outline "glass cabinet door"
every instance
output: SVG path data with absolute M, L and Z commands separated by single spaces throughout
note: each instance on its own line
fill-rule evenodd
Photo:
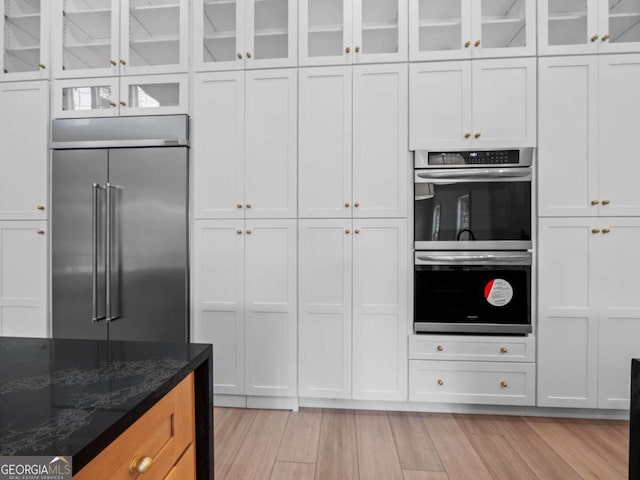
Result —
M 143 76 L 139 77 L 122 77 L 120 87 L 120 115 L 182 114 L 187 113 L 188 93 L 188 75 L 184 74 L 180 75 Z
M 188 2 L 181 0 L 122 0 L 121 29 L 121 74 L 136 73 L 152 73 L 174 71 L 187 69 L 186 54 L 186 43 L 183 39 L 186 35 Z
M 410 42 L 411 60 L 445 59 L 468 58 L 471 54 L 471 7 L 468 0 L 411 0 L 409 19 L 411 23 Z
M 407 59 L 407 2 L 403 0 L 355 0 L 354 5 L 354 23 L 355 43 L 354 57 L 356 62 L 371 61 L 399 61 Z
M 118 112 L 118 92 L 117 79 L 105 79 L 63 80 L 56 82 L 54 89 L 54 103 L 53 114 L 54 118 L 75 118 L 95 116 L 116 116 Z
M 598 42 L 603 50 L 620 52 L 627 51 L 637 51 L 637 46 L 640 41 L 640 1 L 636 0 L 600 0 L 600 10 L 599 17 L 601 26 L 598 33 L 600 38 Z
M 41 0 L 2 0 L 4 11 L 2 37 L 0 41 L 3 55 L 2 62 L 2 76 L 9 75 L 15 79 L 44 78 L 46 74 L 46 48 L 42 50 L 43 39 L 45 43 L 49 40 L 44 38 L 48 31 L 47 26 L 48 19 L 42 10 L 49 5 L 43 5 Z
M 353 33 L 352 17 L 353 13 L 351 0 L 300 0 L 300 63 L 304 65 L 333 64 L 352 64 L 352 55 L 354 51 L 354 45 L 352 45 Z
M 473 2 L 472 52 L 474 57 L 531 55 L 535 55 L 535 0 L 483 0 Z
M 589 37 L 589 16 L 588 14 L 589 0 L 547 0 L 547 13 L 546 18 L 541 18 L 541 30 L 543 22 L 546 23 L 546 45 L 551 46 L 585 45 Z
M 247 16 L 246 20 L 247 26 L 246 51 L 246 65 L 250 68 L 257 68 L 261 66 L 278 66 L 295 65 L 297 58 L 297 0 L 248 0 Z
M 118 73 L 118 62 L 117 37 L 118 27 L 117 14 L 119 0 L 63 0 L 58 4 L 62 9 L 55 12 L 58 31 L 54 31 L 57 41 L 61 41 L 61 51 L 57 52 L 56 57 L 59 64 L 56 68 L 56 76 L 84 76 L 113 75 Z
M 208 70 L 243 68 L 244 64 L 244 4 L 244 0 L 196 0 L 194 4 L 195 19 L 194 24 L 194 55 L 197 71 Z

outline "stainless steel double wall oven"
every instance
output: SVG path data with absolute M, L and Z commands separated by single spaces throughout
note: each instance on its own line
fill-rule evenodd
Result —
M 525 334 L 531 332 L 532 165 L 533 149 L 510 149 L 506 150 L 450 152 L 430 151 L 416 151 L 414 168 L 414 244 L 415 252 L 414 275 L 414 328 L 416 333 L 429 332 L 471 334 Z

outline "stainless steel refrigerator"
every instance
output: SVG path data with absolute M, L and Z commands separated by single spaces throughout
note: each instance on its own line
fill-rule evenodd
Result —
M 167 341 L 188 342 L 188 183 L 188 116 L 172 116 L 95 118 L 54 120 L 52 124 L 51 161 L 52 315 L 53 337 L 60 338 Z

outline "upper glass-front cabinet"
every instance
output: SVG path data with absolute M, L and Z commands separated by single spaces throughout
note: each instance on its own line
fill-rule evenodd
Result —
M 55 76 L 59 78 L 177 72 L 188 71 L 188 0 L 55 0 L 54 21 L 54 38 Z
M 19 80 L 48 78 L 49 64 L 49 48 L 50 0 L 1 0 L 0 6 L 3 10 L 3 18 L 0 39 L 0 48 L 2 52 L 0 80 Z
M 300 0 L 300 65 L 367 63 L 371 62 L 402 61 L 407 59 L 407 2 L 403 0 Z
M 596 53 L 637 51 L 640 46 L 640 1 L 636 0 L 540 0 L 538 13 L 539 17 L 539 54 L 563 54 Z
M 196 71 L 292 66 L 296 64 L 297 54 L 297 0 L 194 0 L 194 54 Z
M 535 55 L 535 0 L 410 0 L 410 59 L 417 60 L 479 58 Z

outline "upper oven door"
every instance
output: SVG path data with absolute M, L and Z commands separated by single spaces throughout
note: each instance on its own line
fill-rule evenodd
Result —
M 415 169 L 414 190 L 415 194 L 414 214 L 415 250 L 526 250 L 531 248 L 531 168 L 474 168 L 470 169 Z

